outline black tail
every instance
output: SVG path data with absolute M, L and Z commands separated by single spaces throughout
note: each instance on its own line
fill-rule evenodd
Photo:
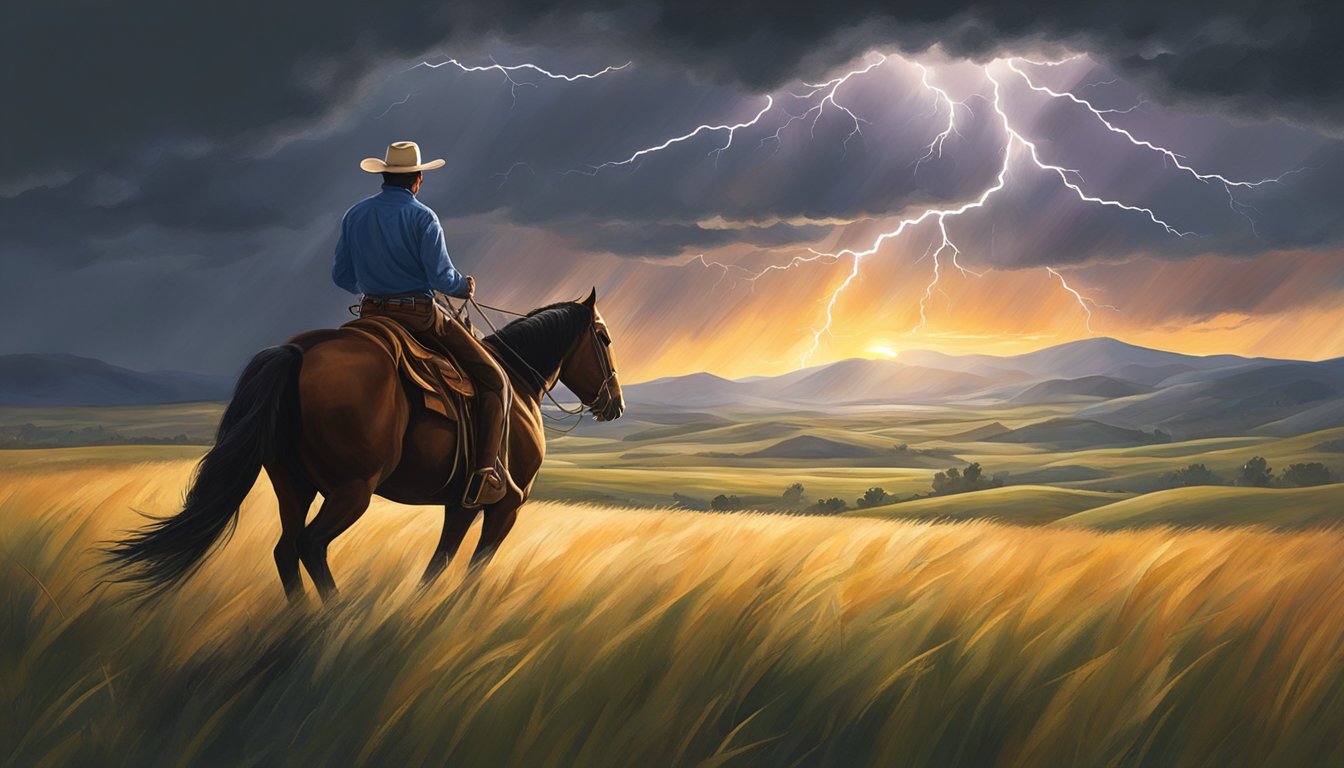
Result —
M 105 549 L 106 563 L 117 571 L 111 580 L 136 585 L 136 596 L 154 597 L 173 587 L 192 574 L 215 545 L 232 535 L 240 505 L 255 482 L 265 459 L 276 447 L 277 428 L 285 411 L 293 407 L 296 381 L 303 350 L 293 343 L 264 349 L 253 358 L 238 380 L 233 397 L 221 419 L 214 447 L 200 461 L 181 513 L 158 519 Z

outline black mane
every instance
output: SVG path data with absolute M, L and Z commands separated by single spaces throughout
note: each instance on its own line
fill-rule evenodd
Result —
M 592 318 L 591 309 L 573 301 L 554 303 L 531 311 L 525 316 L 511 322 L 496 333 L 485 337 L 483 341 L 495 351 L 505 366 L 522 378 L 533 382 L 538 387 L 545 386 L 542 380 L 558 370 L 562 359 L 574 339 L 588 326 Z

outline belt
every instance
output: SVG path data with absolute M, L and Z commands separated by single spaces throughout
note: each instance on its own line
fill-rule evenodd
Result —
M 362 303 L 377 306 L 391 305 L 414 306 L 421 304 L 428 306 L 434 303 L 433 298 L 420 294 L 378 295 L 366 295 L 362 296 Z

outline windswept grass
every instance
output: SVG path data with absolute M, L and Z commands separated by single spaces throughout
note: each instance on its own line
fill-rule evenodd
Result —
M 90 590 L 91 544 L 135 523 L 131 508 L 165 514 L 179 500 L 190 462 L 9 468 L 0 473 L 4 603 L 0 637 L 0 755 L 8 764 L 463 765 L 1286 765 L 1344 765 L 1344 557 L 1344 534 L 1150 529 L 1118 533 L 962 524 L 704 514 L 530 505 L 492 568 L 468 585 L 458 561 L 441 585 L 422 595 L 414 585 L 437 536 L 438 513 L 381 503 L 332 549 L 343 600 L 326 610 L 290 611 L 284 603 L 269 554 L 279 527 L 264 480 L 245 504 L 238 534 L 183 590 L 139 612 Z

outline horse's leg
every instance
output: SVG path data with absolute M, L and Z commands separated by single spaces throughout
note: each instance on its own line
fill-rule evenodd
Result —
M 267 466 L 267 470 L 277 497 L 282 533 L 274 551 L 276 565 L 287 596 L 293 603 L 303 598 L 303 587 L 300 573 L 299 545 L 308 511 L 316 494 L 316 488 L 305 479 L 296 478 L 282 467 Z
M 523 502 L 511 491 L 504 499 L 497 503 L 484 508 L 481 538 L 472 557 L 470 567 L 472 573 L 478 573 L 490 562 L 502 542 L 510 532 L 517 518 L 517 511 Z
M 333 488 L 326 496 L 316 518 L 304 529 L 299 546 L 300 555 L 324 602 L 336 595 L 336 586 L 327 562 L 327 551 L 330 543 L 353 524 L 366 510 L 372 498 L 372 484 L 361 479 Z
M 422 578 L 422 585 L 427 586 L 433 583 L 443 571 L 456 553 L 466 534 L 476 517 L 475 511 L 468 511 L 449 504 L 445 509 L 445 518 L 440 540 L 434 553 Z

